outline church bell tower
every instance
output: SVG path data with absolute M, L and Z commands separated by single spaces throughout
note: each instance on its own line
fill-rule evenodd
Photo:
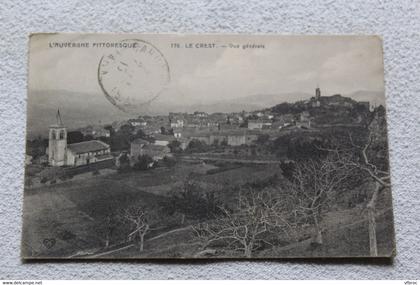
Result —
M 56 116 L 56 124 L 50 126 L 49 131 L 48 159 L 49 165 L 54 166 L 64 166 L 66 161 L 67 141 L 67 132 L 62 122 L 61 117 L 59 110 L 58 109 Z

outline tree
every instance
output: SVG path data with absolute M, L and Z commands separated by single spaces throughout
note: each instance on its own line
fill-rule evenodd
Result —
M 186 218 L 198 219 L 199 220 L 213 218 L 215 214 L 217 214 L 219 210 L 218 206 L 220 203 L 216 198 L 213 192 L 205 191 L 201 188 L 199 184 L 192 179 L 192 177 L 187 177 L 184 182 L 180 189 L 175 188 L 173 193 L 170 199 L 165 208 L 171 213 L 178 212 L 182 213 L 181 220 L 181 224 L 184 224 Z
M 181 145 L 181 143 L 179 141 L 175 140 L 172 141 L 168 143 L 170 144 L 167 145 L 172 153 L 178 153 L 182 152 Z
M 76 143 L 84 141 L 84 136 L 82 132 L 78 131 L 69 131 L 67 134 L 67 143 L 69 144 Z
M 144 155 L 139 155 L 138 157 L 138 161 L 134 164 L 134 168 L 138 170 L 146 170 L 150 168 L 150 166 L 154 161 L 152 157 L 146 154 Z
M 98 234 L 102 237 L 103 237 L 104 243 L 104 247 L 107 248 L 110 246 L 111 240 L 116 230 L 119 223 L 118 222 L 118 218 L 117 216 L 113 214 L 113 210 L 111 206 L 108 209 L 108 214 L 104 217 L 100 219 L 99 218 L 99 222 L 96 226 L 96 230 Z
M 373 137 L 372 131 L 369 131 L 368 139 L 364 146 L 358 146 L 351 140 L 353 145 L 358 149 L 362 159 L 359 159 L 351 161 L 347 161 L 348 164 L 358 168 L 372 181 L 375 183 L 375 187 L 371 197 L 369 201 L 366 206 L 368 214 L 369 234 L 369 238 L 370 256 L 378 256 L 377 242 L 376 229 L 376 205 L 378 196 L 381 190 L 390 189 L 391 184 L 390 181 L 390 173 L 387 167 L 387 165 L 385 162 L 385 168 L 380 168 L 376 165 L 371 162 L 372 158 L 368 157 L 373 155 L 369 155 L 369 149 L 372 147 Z
M 164 165 L 168 167 L 172 167 L 176 165 L 177 162 L 175 158 L 166 156 L 163 159 L 163 161 Z
M 209 147 L 206 143 L 200 140 L 196 139 L 192 139 L 189 143 L 187 147 L 187 151 L 194 153 L 194 152 L 197 153 L 204 152 L 208 151 Z
M 133 138 L 134 139 L 140 138 L 143 139 L 148 139 L 148 137 L 145 132 L 141 129 L 138 129 L 136 133 Z
M 111 149 L 114 150 L 128 150 L 130 146 L 130 142 L 132 141 L 134 136 L 133 134 L 134 128 L 133 126 L 129 124 L 124 124 L 126 125 L 122 125 L 118 131 L 112 134 L 111 133 L 110 141 Z
M 257 143 L 262 145 L 268 142 L 270 138 L 271 137 L 267 134 L 262 134 L 258 136 L 256 141 Z
M 391 185 L 390 180 L 390 174 L 388 166 L 386 125 L 385 114 L 385 109 L 381 106 L 376 109 L 373 118 L 368 127 L 368 131 L 366 136 L 360 136 L 363 138 L 354 138 L 350 133 L 349 136 L 350 147 L 346 148 L 342 147 L 328 148 L 321 149 L 334 154 L 341 164 L 354 168 L 360 171 L 368 181 L 374 182 L 375 186 L 370 199 L 366 206 L 368 215 L 369 247 L 371 256 L 378 256 L 376 229 L 376 215 L 377 201 L 379 193 L 384 190 L 389 190 Z
M 273 197 L 269 192 L 263 191 L 257 193 L 252 191 L 244 195 L 240 195 L 234 208 L 231 210 L 226 207 L 220 207 L 221 213 L 214 219 L 208 222 L 201 223 L 193 227 L 195 236 L 201 241 L 204 249 L 210 246 L 222 246 L 227 249 L 241 252 L 246 258 L 252 258 L 252 253 L 266 245 L 272 245 L 271 240 L 278 239 L 279 231 L 288 236 L 295 236 L 293 223 L 291 219 L 291 213 L 290 209 L 287 205 L 292 205 L 283 197 Z
M 26 154 L 30 155 L 34 158 L 41 157 L 39 156 L 45 155 L 46 151 L 46 149 L 48 146 L 48 139 L 42 139 L 40 136 L 33 140 L 27 140 L 26 147 Z
M 149 219 L 149 212 L 142 207 L 130 207 L 124 211 L 122 215 L 123 220 L 130 225 L 130 231 L 127 235 L 128 241 L 137 241 L 139 247 L 139 251 L 142 252 L 144 249 L 144 239 L 145 235 L 149 232 L 150 228 Z
M 112 126 L 113 125 L 108 125 L 104 126 L 104 129 L 109 131 L 111 137 L 115 134 L 115 130 L 114 129 Z
M 295 162 L 290 186 L 292 197 L 294 198 L 296 207 L 296 214 L 300 222 L 313 224 L 315 235 L 314 240 L 315 244 L 323 244 L 322 230 L 320 223 L 324 213 L 339 192 L 347 190 L 347 184 L 350 180 L 353 167 L 347 165 L 340 162 L 333 154 L 329 154 L 326 158 L 316 160 L 312 159 Z
M 128 135 L 132 135 L 134 131 L 135 127 L 130 124 L 125 124 L 123 125 L 122 125 L 118 131 L 119 133 Z
M 117 158 L 117 164 L 116 162 L 119 171 L 126 171 L 130 169 L 130 161 L 127 152 L 122 152 Z

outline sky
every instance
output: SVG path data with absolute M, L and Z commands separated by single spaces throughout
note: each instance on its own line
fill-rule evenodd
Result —
M 360 90 L 377 91 L 384 92 L 382 48 L 380 38 L 371 36 L 257 36 L 235 35 L 186 35 L 84 34 L 40 34 L 31 37 L 29 67 L 29 90 L 37 91 L 48 90 L 62 90 L 92 94 L 92 96 L 104 96 L 103 91 L 98 81 L 98 67 L 101 57 L 116 53 L 116 48 L 92 47 L 92 43 L 115 42 L 130 39 L 142 40 L 154 46 L 153 50 L 159 52 L 168 65 L 170 81 L 159 83 L 160 77 L 149 76 L 154 72 L 165 72 L 157 68 L 153 69 L 161 59 L 137 58 L 144 67 L 130 74 L 130 81 L 120 89 L 121 93 L 131 92 L 145 100 L 154 94 L 160 95 L 157 99 L 168 104 L 207 104 L 223 100 L 250 96 L 257 94 L 289 94 L 295 92 L 304 92 L 313 94 L 316 86 L 321 88 L 324 95 L 347 94 Z M 50 48 L 50 44 L 65 42 L 78 43 L 90 43 L 90 48 Z M 124 60 L 135 60 L 136 54 L 122 49 Z M 107 91 L 120 83 L 108 80 L 105 84 Z M 264 48 L 243 49 L 246 44 L 263 45 Z M 240 48 L 221 47 L 230 44 Z M 280 98 L 292 102 L 294 98 Z M 185 47 L 192 43 L 192 48 Z

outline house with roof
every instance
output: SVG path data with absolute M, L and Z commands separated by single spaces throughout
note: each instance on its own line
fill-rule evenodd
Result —
M 248 120 L 248 128 L 249 130 L 262 129 L 267 129 L 271 127 L 272 123 L 272 121 L 267 119 L 259 119 L 255 120 Z
M 190 137 L 190 140 L 195 139 L 210 145 L 211 144 L 225 144 L 231 146 L 249 145 L 255 142 L 258 136 L 258 132 L 254 131 L 244 130 L 227 130 L 223 131 L 217 131 L 197 134 Z
M 138 138 L 134 140 L 130 143 L 130 155 L 132 156 L 136 154 L 140 154 L 142 148 L 146 145 L 150 144 L 150 142 L 140 138 Z
M 172 135 L 156 134 L 153 135 L 155 136 L 153 136 L 155 140 L 154 144 L 157 145 L 166 146 L 171 142 L 177 139 Z
M 80 142 L 78 143 L 68 144 L 67 148 L 66 157 L 66 164 L 64 165 L 71 166 L 78 166 L 90 164 L 102 161 L 107 160 L 113 159 L 113 157 L 110 153 L 110 146 L 103 142 L 98 140 L 92 140 L 90 141 Z
M 137 160 L 140 155 L 147 155 L 151 157 L 154 161 L 156 161 L 164 159 L 164 157 L 168 157 L 172 156 L 170 152 L 170 150 L 168 146 L 150 144 L 146 144 L 140 147 L 133 147 L 133 143 L 132 142 L 130 155 L 132 159 Z
M 300 118 L 297 122 L 296 120 L 296 126 L 302 128 L 310 128 L 311 126 L 311 119 L 310 115 L 308 111 L 304 111 L 300 114 Z
M 133 126 L 136 127 L 143 127 L 147 126 L 147 121 L 142 118 L 139 118 L 135 119 L 131 119 L 127 121 Z
M 56 120 L 57 118 L 57 123 L 49 127 L 49 143 L 46 151 L 48 155 L 48 163 L 52 166 L 72 166 L 72 167 L 91 164 L 94 163 L 113 159 L 113 157 L 110 153 L 110 146 L 102 141 L 96 140 L 85 141 L 71 144 L 67 144 L 67 128 L 63 125 L 59 111 L 57 111 Z
M 92 136 L 93 138 L 106 137 L 110 137 L 110 131 L 101 126 L 93 126 L 91 125 L 84 128 L 81 128 L 80 131 L 84 136 Z

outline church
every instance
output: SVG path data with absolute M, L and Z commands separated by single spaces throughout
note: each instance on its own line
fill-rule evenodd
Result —
M 114 159 L 110 152 L 110 146 L 102 141 L 96 140 L 85 141 L 71 144 L 67 144 L 67 131 L 62 122 L 59 110 L 58 109 L 56 117 L 57 123 L 49 127 L 49 142 L 47 152 L 49 165 L 54 166 L 70 166 L 72 167 L 86 165 L 102 161 Z

